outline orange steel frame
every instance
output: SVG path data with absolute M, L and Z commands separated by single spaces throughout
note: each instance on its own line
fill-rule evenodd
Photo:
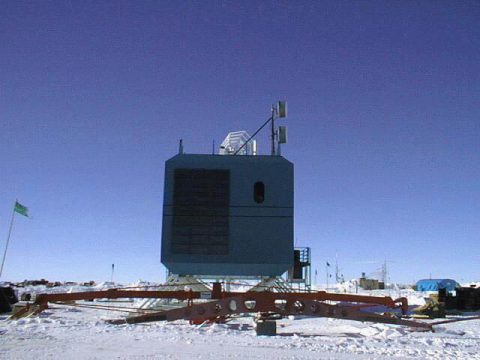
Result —
M 12 318 L 19 318 L 28 314 L 37 314 L 47 308 L 49 303 L 74 301 L 79 300 L 133 298 L 174 299 L 187 301 L 187 307 L 138 315 L 124 320 L 113 320 L 109 322 L 116 324 L 127 323 L 136 323 L 166 320 L 170 321 L 182 319 L 197 323 L 209 320 L 214 321 L 231 315 L 247 313 L 277 314 L 281 316 L 294 315 L 304 315 L 395 324 L 431 330 L 431 325 L 424 323 L 403 319 L 396 317 L 361 311 L 361 307 L 380 305 L 393 309 L 400 309 L 404 315 L 408 308 L 407 298 L 399 298 L 394 300 L 390 297 L 381 297 L 347 294 L 328 293 L 324 291 L 308 292 L 277 293 L 268 291 L 224 292 L 220 283 L 214 283 L 211 293 L 192 291 L 169 291 L 131 290 L 113 289 L 102 291 L 48 294 L 38 294 L 34 303 L 16 313 Z M 207 302 L 193 303 L 198 299 L 204 299 L 206 294 L 209 298 Z M 326 302 L 337 302 L 332 304 Z

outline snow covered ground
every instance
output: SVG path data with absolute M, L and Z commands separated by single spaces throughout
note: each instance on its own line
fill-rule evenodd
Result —
M 224 324 L 193 326 L 184 321 L 166 322 L 121 326 L 106 324 L 104 320 L 122 316 L 117 313 L 57 305 L 36 317 L 6 322 L 6 316 L 0 317 L 0 359 L 189 359 L 193 358 L 208 359 L 233 358 L 240 359 L 332 359 L 380 359 L 393 357 L 407 359 L 480 359 L 480 319 L 438 326 L 436 333 L 422 332 L 412 332 L 405 328 L 396 326 L 319 318 L 283 319 L 277 323 L 278 337 L 257 337 L 252 318 L 243 318 Z M 424 294 L 410 291 L 409 300 L 422 304 Z

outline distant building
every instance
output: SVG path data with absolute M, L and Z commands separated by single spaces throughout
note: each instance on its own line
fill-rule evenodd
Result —
M 364 289 L 367 290 L 371 290 L 384 289 L 385 287 L 385 282 L 374 279 L 370 279 L 366 278 L 365 273 L 361 273 L 363 274 L 359 280 L 359 286 Z
M 379 281 L 374 279 L 372 279 L 360 278 L 360 284 L 359 282 L 360 287 L 366 290 L 374 290 L 379 289 Z

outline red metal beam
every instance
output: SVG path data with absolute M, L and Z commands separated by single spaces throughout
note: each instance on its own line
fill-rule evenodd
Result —
M 252 294 L 229 297 L 218 300 L 186 307 L 153 313 L 145 314 L 124 319 L 108 321 L 109 323 L 116 324 L 129 324 L 159 321 L 172 321 L 181 319 L 193 321 L 197 321 L 200 319 L 213 319 L 234 314 L 263 312 L 277 313 L 283 316 L 290 315 L 304 315 L 335 318 L 349 320 L 383 323 L 400 325 L 431 330 L 431 325 L 429 324 L 402 319 L 392 316 L 361 312 L 354 308 L 347 306 L 326 304 L 320 301 L 305 299 L 304 294 L 287 294 L 257 293 L 255 296 Z M 284 305 L 274 301 L 279 299 L 278 295 L 291 295 Z
M 36 296 L 35 304 L 41 304 L 50 302 L 67 301 L 87 300 L 105 298 L 109 299 L 130 298 L 165 298 L 182 300 L 195 299 L 201 298 L 202 294 L 201 292 L 186 291 L 146 291 L 130 290 L 108 289 L 110 290 L 84 292 L 66 293 L 40 294 Z
M 287 293 L 259 292 L 252 291 L 243 293 L 239 292 L 222 292 L 217 289 L 209 294 L 208 292 L 186 291 L 159 291 L 143 290 L 144 291 L 133 290 L 109 289 L 111 290 L 85 292 L 46 294 L 40 294 L 36 296 L 35 304 L 45 304 L 49 302 L 87 300 L 103 298 L 111 299 L 128 298 L 162 298 L 167 299 L 190 300 L 205 298 L 209 298 L 216 299 L 237 296 L 241 296 L 254 300 L 258 300 L 258 293 L 265 299 L 294 300 L 300 298 L 307 300 L 349 302 L 372 304 L 381 305 L 391 308 L 401 307 L 405 311 L 408 306 L 406 298 L 401 298 L 394 300 L 390 297 L 379 297 L 349 294 L 341 294 L 329 293 L 322 291 L 306 293 Z
M 175 299 L 187 301 L 189 306 L 183 308 L 146 314 L 120 321 L 118 322 L 143 322 L 165 320 L 170 321 L 180 319 L 184 319 L 198 322 L 204 319 L 213 319 L 234 314 L 254 312 L 268 312 L 277 313 L 283 316 L 293 314 L 300 314 L 349 319 L 354 320 L 380 322 L 421 327 L 427 327 L 413 322 L 396 318 L 358 311 L 361 306 L 366 304 L 375 305 L 382 305 L 394 309 L 400 307 L 405 314 L 408 307 L 407 299 L 403 298 L 394 300 L 389 297 L 379 297 L 351 294 L 336 294 L 323 291 L 303 293 L 276 293 L 267 291 L 259 292 L 254 291 L 242 292 L 223 292 L 218 283 L 211 292 L 183 291 L 161 291 L 112 289 L 100 291 L 48 294 L 38 294 L 34 303 L 36 314 L 47 308 L 49 302 L 62 302 L 97 299 L 142 298 Z M 354 303 L 359 306 L 348 306 L 325 304 L 325 301 Z M 199 304 L 193 304 L 194 299 L 208 299 L 215 300 Z M 21 317 L 24 313 L 18 313 L 15 318 Z M 32 313 L 27 309 L 23 312 L 27 314 Z

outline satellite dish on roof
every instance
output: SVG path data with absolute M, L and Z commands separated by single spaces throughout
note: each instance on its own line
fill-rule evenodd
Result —
M 247 143 L 250 138 L 249 134 L 245 131 L 238 131 L 236 132 L 230 132 L 226 137 L 221 144 L 219 151 L 219 155 L 234 155 L 238 153 L 240 155 L 256 155 L 257 152 L 256 141 L 252 140 Z

